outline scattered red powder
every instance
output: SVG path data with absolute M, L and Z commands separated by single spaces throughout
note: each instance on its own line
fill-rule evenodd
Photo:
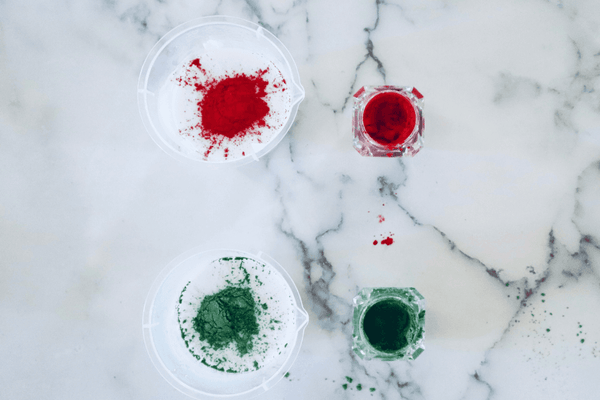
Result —
M 394 243 L 394 241 L 391 237 L 387 237 L 387 238 L 381 241 L 381 244 L 384 244 L 389 246 L 390 245 Z
M 224 147 L 224 156 L 226 160 L 229 155 L 229 149 L 226 144 L 239 142 L 249 136 L 256 136 L 259 143 L 261 133 L 260 128 L 271 128 L 266 121 L 271 111 L 267 100 L 270 93 L 267 89 L 270 83 L 264 78 L 269 68 L 259 70 L 251 74 L 241 73 L 229 73 L 222 76 L 212 76 L 201 64 L 200 58 L 196 58 L 189 63 L 188 75 L 176 79 L 181 86 L 190 86 L 202 95 L 197 103 L 200 122 L 190 127 L 188 132 L 199 132 L 198 135 L 208 141 L 208 145 L 203 157 L 207 157 L 214 149 Z M 278 90 L 285 91 L 285 81 L 282 76 L 282 82 L 273 82 L 271 91 Z
M 366 105 L 363 115 L 363 124 L 367 133 L 373 140 L 382 145 L 391 148 L 404 142 L 410 135 L 414 129 L 416 122 L 416 115 L 414 107 L 408 98 L 397 92 L 381 92 L 373 97 Z
M 385 219 L 382 215 L 378 215 L 379 223 L 381 223 L 385 221 Z
M 378 243 L 377 239 L 376 241 L 375 239 L 373 242 L 373 245 L 377 245 Z

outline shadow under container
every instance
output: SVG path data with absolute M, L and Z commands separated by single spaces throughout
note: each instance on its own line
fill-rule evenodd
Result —
M 363 288 L 353 300 L 354 305 L 353 324 L 353 350 L 360 357 L 364 359 L 379 359 L 384 361 L 405 360 L 414 360 L 424 351 L 425 299 L 415 288 Z

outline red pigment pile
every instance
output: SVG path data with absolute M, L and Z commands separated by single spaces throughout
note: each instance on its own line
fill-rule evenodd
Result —
M 252 74 L 238 73 L 231 73 L 221 77 L 213 76 L 203 68 L 199 58 L 191 61 L 185 77 L 176 78 L 181 86 L 192 86 L 201 96 L 197 104 L 200 121 L 182 133 L 191 134 L 195 132 L 210 143 L 204 155 L 205 159 L 216 148 L 224 147 L 224 157 L 228 158 L 229 148 L 224 146 L 238 143 L 250 136 L 255 136 L 257 142 L 261 143 L 261 133 L 260 128 L 273 128 L 265 122 L 271 111 L 268 102 L 268 97 L 267 87 L 270 83 L 264 78 L 269 68 L 259 70 Z M 282 83 L 274 83 L 272 88 L 285 91 L 285 81 L 282 77 Z
M 409 99 L 402 95 L 396 92 L 383 92 L 374 96 L 366 105 L 363 115 L 363 124 L 368 135 L 379 144 L 391 148 L 404 142 L 410 135 L 414 129 L 416 121 L 416 116 L 414 108 Z

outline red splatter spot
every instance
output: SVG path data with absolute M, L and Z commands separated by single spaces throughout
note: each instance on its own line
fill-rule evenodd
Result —
M 373 242 L 373 245 L 377 245 L 378 243 L 377 239 L 376 241 L 375 239 Z
M 394 241 L 391 237 L 387 237 L 387 238 L 381 241 L 381 244 L 384 244 L 389 246 L 390 245 L 394 243 Z
M 382 215 L 378 215 L 379 223 L 381 223 L 385 221 L 385 219 Z
M 533 293 L 533 290 L 531 289 L 529 289 L 525 291 L 525 299 L 529 298 Z
M 590 238 L 589 237 L 585 237 L 584 240 L 589 243 L 590 242 Z

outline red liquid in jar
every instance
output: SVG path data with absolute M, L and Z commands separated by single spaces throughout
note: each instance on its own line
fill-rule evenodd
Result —
M 410 100 L 401 94 L 396 92 L 382 92 L 370 99 L 365 108 L 363 114 L 363 125 L 368 135 L 376 142 L 386 147 L 392 147 L 404 143 L 413 131 L 416 123 L 416 116 L 415 109 Z

